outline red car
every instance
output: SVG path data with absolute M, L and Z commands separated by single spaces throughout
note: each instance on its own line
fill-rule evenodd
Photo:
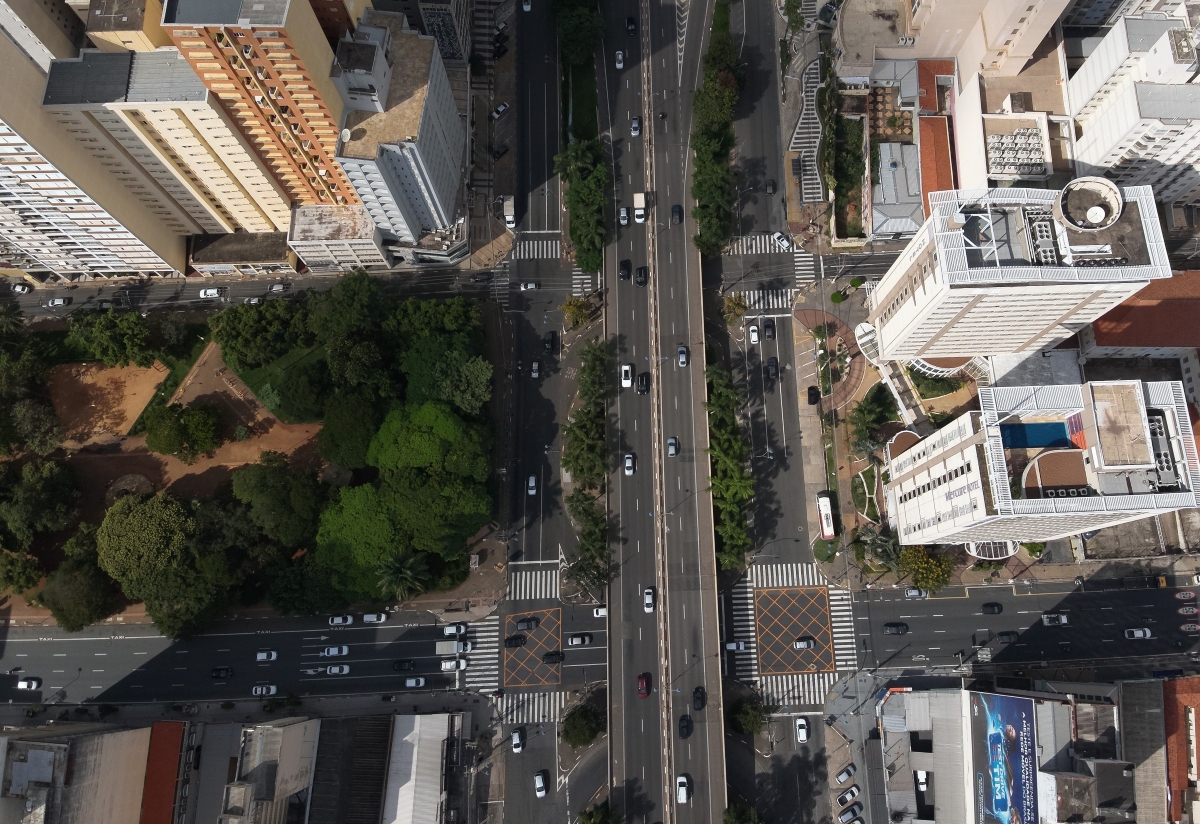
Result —
M 638 678 L 638 692 L 639 698 L 645 698 L 649 695 L 650 689 L 650 673 L 646 672 L 639 675 Z

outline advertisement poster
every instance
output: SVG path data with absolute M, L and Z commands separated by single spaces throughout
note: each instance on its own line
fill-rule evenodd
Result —
M 977 824 L 1037 824 L 1037 769 L 1033 703 L 1030 699 L 982 693 L 970 693 L 971 744 L 973 759 L 973 783 Z

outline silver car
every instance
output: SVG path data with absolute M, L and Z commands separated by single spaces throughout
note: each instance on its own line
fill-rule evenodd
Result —
M 631 136 L 636 137 L 640 136 L 641 130 L 641 121 L 639 116 L 633 116 L 631 123 Z

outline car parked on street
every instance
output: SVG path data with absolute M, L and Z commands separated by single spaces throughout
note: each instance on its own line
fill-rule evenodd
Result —
M 21 283 L 15 283 L 10 286 L 12 291 L 18 294 L 27 294 L 31 292 L 32 288 L 29 284 Z
M 981 611 L 984 614 L 994 615 L 1003 613 L 1003 605 L 996 602 L 990 602 L 982 604 Z
M 797 743 L 807 743 L 809 732 L 808 720 L 802 717 L 799 717 L 794 720 L 795 735 Z
M 274 696 L 277 692 L 277 687 L 272 684 L 261 684 L 253 686 L 252 690 L 252 697 L 265 697 Z
M 836 798 L 837 806 L 845 806 L 855 799 L 859 794 L 860 790 L 859 786 L 856 784 L 850 787 Z
M 838 820 L 839 824 L 849 824 L 850 821 L 861 813 L 863 809 L 863 805 L 857 802 L 841 812 L 838 816 Z
M 591 644 L 593 640 L 593 636 L 589 633 L 578 633 L 568 637 L 568 646 L 586 646 Z
M 809 405 L 816 405 L 820 403 L 821 396 L 820 391 L 817 386 L 809 386 L 807 390 L 807 399 Z
M 593 609 L 593 617 L 598 618 L 607 618 L 607 606 L 598 606 Z
M 386 622 L 387 618 L 387 613 L 367 613 L 362 616 L 365 624 L 381 624 Z
M 624 54 L 622 50 L 617 50 L 615 53 L 615 65 L 616 69 L 620 70 L 624 68 Z
M 923 589 L 913 587 L 909 587 L 904 590 L 904 597 L 907 599 L 924 599 L 928 597 L 927 591 Z
M 759 343 L 759 330 L 758 326 L 752 324 L 749 328 L 749 340 L 750 344 L 755 345 Z
M 560 664 L 565 658 L 563 651 L 550 651 L 542 654 L 542 662 L 548 664 Z
M 841 771 L 836 775 L 836 780 L 838 784 L 843 784 L 853 776 L 856 772 L 856 765 L 852 763 L 849 764 Z
M 526 635 L 516 634 L 505 638 L 505 647 L 510 649 L 524 647 L 527 642 Z
M 908 625 L 903 622 L 890 622 L 884 624 L 883 631 L 885 635 L 905 635 L 908 631 Z
M 330 626 L 348 626 L 354 623 L 353 615 L 336 615 L 330 617 L 328 621 Z

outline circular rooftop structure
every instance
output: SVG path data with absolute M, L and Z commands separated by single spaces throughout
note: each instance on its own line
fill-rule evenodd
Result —
M 1125 204 L 1120 189 L 1110 180 L 1099 177 L 1083 177 L 1069 182 L 1061 191 L 1054 207 L 1055 216 L 1073 229 L 1086 232 L 1107 229 L 1117 221 Z

